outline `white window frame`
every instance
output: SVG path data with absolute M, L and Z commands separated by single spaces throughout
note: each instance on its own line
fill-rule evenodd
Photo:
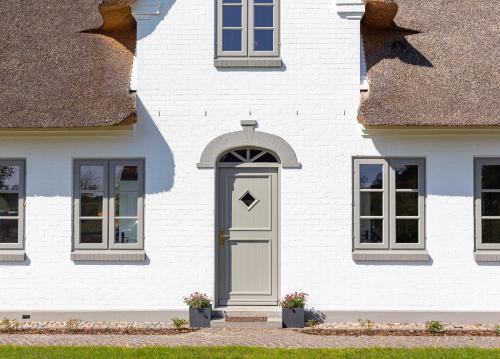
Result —
M 496 165 L 500 166 L 500 158 L 476 158 L 474 163 L 475 179 L 475 201 L 474 199 L 475 207 L 475 228 L 476 250 L 500 250 L 500 243 L 496 244 L 492 243 L 482 243 L 482 219 L 486 216 L 482 216 L 482 167 L 486 165 Z M 484 190 L 490 192 L 500 192 L 500 190 Z
M 242 0 L 241 4 L 223 3 L 223 0 L 216 0 L 217 2 L 217 53 L 217 57 L 236 57 L 240 58 L 271 57 L 278 57 L 280 52 L 280 0 L 273 0 L 273 4 L 261 3 L 255 4 L 255 0 Z M 256 28 L 263 30 L 273 30 L 273 51 L 255 51 L 253 47 L 254 41 L 254 6 L 270 7 L 274 7 L 273 16 L 273 28 L 261 27 Z M 242 51 L 223 51 L 223 38 L 222 34 L 224 29 L 242 30 Z M 223 6 L 242 6 L 242 27 L 234 27 L 229 28 L 223 27 Z
M 426 170 L 425 159 L 415 158 L 355 158 L 353 166 L 353 200 L 354 250 L 361 250 L 365 249 L 374 250 L 408 250 L 410 249 L 421 250 L 425 249 L 426 236 L 425 235 L 425 206 L 426 186 L 425 182 Z M 360 189 L 360 165 L 378 164 L 383 166 L 383 173 L 382 190 Z M 378 218 L 383 219 L 383 243 L 361 243 L 360 230 L 360 223 L 362 218 Z M 364 217 L 360 215 L 360 192 L 383 192 L 383 215 L 379 217 L 373 216 Z M 419 165 L 419 189 L 396 189 L 396 167 L 401 164 Z M 398 218 L 403 219 L 419 219 L 419 243 L 396 243 L 396 221 Z M 419 212 L 418 216 L 404 217 L 396 216 L 396 192 L 414 192 L 418 193 L 418 206 Z
M 143 159 L 91 160 L 74 160 L 74 172 L 73 223 L 73 248 L 76 250 L 96 250 L 100 251 L 105 250 L 140 250 L 144 249 L 144 206 L 145 168 Z M 115 194 L 114 177 L 114 170 L 117 165 L 129 165 L 138 166 L 139 184 L 138 214 L 137 243 L 114 243 L 114 198 Z M 102 227 L 103 239 L 102 243 L 80 243 L 80 209 L 80 168 L 85 165 L 89 165 L 104 166 L 104 171 L 103 178 L 104 182 L 103 193 L 103 206 Z
M 0 166 L 19 166 L 19 191 L 5 190 L 0 190 L 0 193 L 18 193 L 18 214 L 17 218 L 18 222 L 18 239 L 17 243 L 0 243 L 0 250 L 20 250 L 24 249 L 25 239 L 25 207 L 26 185 L 26 163 L 24 159 L 20 160 L 16 159 L 0 159 Z M 8 216 L 0 217 L 0 219 L 8 219 L 12 220 L 16 217 Z

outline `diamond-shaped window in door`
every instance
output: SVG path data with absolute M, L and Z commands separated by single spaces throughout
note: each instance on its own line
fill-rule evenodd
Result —
M 248 208 L 246 209 L 250 210 L 260 201 L 254 197 L 249 191 L 247 191 L 238 199 Z

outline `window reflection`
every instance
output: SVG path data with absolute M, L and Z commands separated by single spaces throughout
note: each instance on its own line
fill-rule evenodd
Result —
M 418 165 L 398 165 L 395 171 L 396 173 L 396 189 L 419 189 L 418 178 Z
M 137 233 L 138 219 L 115 219 L 115 243 L 127 244 L 128 243 L 137 243 Z
M 102 191 L 104 186 L 104 170 L 103 166 L 81 166 L 80 175 L 80 186 L 81 190 L 95 190 Z
M 0 190 L 6 190 L 19 191 L 19 166 L 0 166 Z
M 115 189 L 121 191 L 134 190 L 134 191 L 138 190 L 138 166 L 115 166 Z
M 360 165 L 360 187 L 363 189 L 383 189 L 383 165 L 375 164 L 370 164 L 368 165 Z

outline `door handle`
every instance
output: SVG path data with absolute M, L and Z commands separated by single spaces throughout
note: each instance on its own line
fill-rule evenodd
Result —
M 220 230 L 219 234 L 218 243 L 219 241 L 219 246 L 220 248 L 224 248 L 225 244 L 225 240 L 231 236 L 227 235 L 226 235 L 224 230 Z

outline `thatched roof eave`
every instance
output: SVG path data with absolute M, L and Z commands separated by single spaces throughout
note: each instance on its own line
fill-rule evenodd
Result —
M 29 1 L 4 0 L 0 9 L 0 50 L 2 57 L 0 64 L 0 128 L 24 129 L 51 128 L 99 128 L 127 125 L 136 121 L 135 95 L 129 91 L 129 85 L 136 39 L 135 20 L 132 16 L 130 6 L 133 0 L 59 0 Z

